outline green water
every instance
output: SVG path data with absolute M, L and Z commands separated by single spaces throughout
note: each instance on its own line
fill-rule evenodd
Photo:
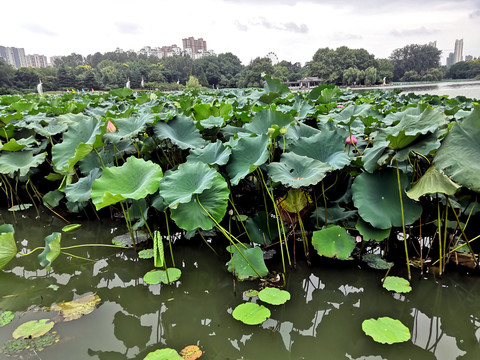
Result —
M 94 312 L 74 321 L 57 323 L 52 330 L 57 331 L 60 341 L 38 353 L 22 353 L 23 359 L 142 359 L 148 352 L 169 346 L 179 351 L 187 345 L 198 345 L 204 352 L 203 359 L 478 359 L 480 352 L 480 278 L 451 271 L 441 279 L 414 273 L 413 291 L 405 295 L 389 293 L 379 285 L 384 273 L 345 264 L 336 268 L 328 267 L 318 258 L 314 259 L 315 266 L 309 267 L 301 260 L 296 269 L 288 271 L 286 288 L 293 298 L 283 306 L 266 305 L 272 311 L 272 317 L 260 326 L 246 326 L 231 317 L 232 309 L 244 300 L 243 291 L 259 286 L 256 282 L 235 283 L 235 295 L 233 281 L 225 266 L 226 259 L 218 259 L 203 243 L 179 241 L 174 248 L 176 266 L 182 270 L 182 278 L 172 286 L 145 285 L 141 277 L 152 268 L 152 260 L 139 260 L 133 250 L 98 249 L 69 250 L 73 254 L 83 256 L 96 261 L 88 261 L 62 255 L 54 262 L 52 270 L 38 269 L 36 257 L 14 259 L 0 274 L 0 310 L 13 310 L 16 316 L 13 322 L 0 328 L 0 346 L 10 339 L 14 328 L 29 320 L 55 317 L 58 313 L 45 310 L 54 303 L 71 300 L 92 293 L 97 293 L 103 301 Z M 30 249 L 41 245 L 45 236 L 64 227 L 63 222 L 45 213 L 39 220 L 34 212 L 18 213 L 15 236 L 18 246 Z M 360 329 L 364 319 L 388 316 L 399 319 L 410 329 L 412 340 L 405 343 L 393 345 L 377 344 Z M 62 246 L 84 243 L 109 243 L 113 237 L 125 231 L 122 222 L 84 222 L 80 230 L 62 235 Z M 12 223 L 11 213 L 2 212 L 1 222 Z

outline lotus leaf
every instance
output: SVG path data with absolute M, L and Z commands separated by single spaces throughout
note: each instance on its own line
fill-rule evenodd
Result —
M 0 327 L 2 327 L 8 324 L 14 319 L 15 315 L 13 312 L 9 311 L 2 311 L 4 312 L 0 312 Z
M 29 208 L 33 206 L 34 205 L 29 203 L 25 203 L 23 204 L 15 205 L 7 209 L 7 210 L 11 212 L 20 211 L 28 210 Z
M 385 261 L 381 256 L 380 254 L 366 254 L 362 256 L 362 260 L 370 267 L 374 269 L 382 270 L 386 270 L 390 269 L 393 265 L 393 263 Z
M 290 300 L 291 297 L 289 292 L 287 291 L 272 287 L 266 287 L 258 293 L 258 296 L 260 300 L 269 304 L 274 305 L 280 305 L 286 303 L 286 301 Z
M 38 259 L 41 266 L 45 267 L 49 267 L 53 261 L 57 258 L 60 253 L 61 249 L 60 250 L 61 233 L 55 232 L 45 237 L 45 248 L 42 253 L 38 255 Z
M 336 225 L 334 226 L 328 227 L 318 231 L 313 231 L 312 244 L 319 255 L 341 260 L 346 260 L 351 259 L 351 254 L 355 246 L 355 239 L 350 235 L 349 235 L 345 229 Z
M 364 241 L 374 240 L 375 241 L 382 241 L 390 236 L 391 228 L 385 229 L 379 229 L 375 228 L 368 223 L 364 221 L 359 217 L 355 227 L 363 238 Z
M 247 297 L 257 297 L 259 292 L 260 291 L 256 290 L 251 289 L 246 291 L 245 290 L 244 295 Z
M 153 352 L 151 352 L 143 359 L 146 360 L 183 360 L 183 358 L 178 354 L 176 350 L 169 348 L 163 348 L 165 349 L 160 349 Z
M 220 166 L 222 165 L 226 165 L 229 159 L 231 152 L 231 148 L 224 146 L 220 140 L 216 140 L 218 142 L 209 144 L 203 148 L 199 148 L 190 150 L 190 153 L 187 158 L 187 162 L 192 162 L 199 161 L 211 165 L 215 164 Z
M 329 131 L 331 130 L 323 130 L 320 134 L 307 138 L 301 138 L 290 147 L 291 151 L 299 155 L 306 156 L 331 165 L 332 170 L 338 170 L 343 168 L 351 162 L 351 159 L 345 151 L 345 137 L 340 134 L 337 130 Z
M 85 177 L 79 179 L 76 183 L 72 184 L 68 184 L 65 189 L 65 195 L 68 200 L 72 202 L 79 202 L 77 203 L 85 202 L 89 200 L 91 195 L 92 187 L 93 182 L 101 176 L 102 170 L 99 168 L 95 168 Z
M 340 223 L 351 219 L 357 215 L 357 211 L 351 210 L 347 210 L 339 205 L 335 203 L 335 205 L 328 207 L 326 212 L 324 207 L 320 206 L 313 212 L 310 218 L 316 225 L 318 223 L 317 227 L 323 226 L 325 224 L 331 225 Z M 325 221 L 325 216 L 327 217 L 327 221 Z
M 70 224 L 72 225 L 68 225 L 62 228 L 62 231 L 65 232 L 70 232 L 79 228 L 83 225 L 79 224 Z
M 147 161 L 131 156 L 127 160 L 121 167 L 113 167 L 104 169 L 101 177 L 95 180 L 92 185 L 92 189 L 91 198 L 97 210 L 116 203 L 123 200 L 130 199 L 138 200 L 156 192 L 159 186 L 163 174 L 160 166 L 151 161 Z
M 181 270 L 176 268 L 169 268 L 166 270 L 152 270 L 146 273 L 143 278 L 145 283 L 152 285 L 163 283 L 164 284 L 168 284 L 178 280 L 181 275 Z
M 249 219 L 245 222 L 245 226 L 248 232 L 250 239 L 255 243 L 266 246 L 271 244 L 273 240 L 277 238 L 279 234 L 276 220 L 268 216 L 266 212 L 263 211 L 258 213 L 255 217 Z
M 461 187 L 452 181 L 443 173 L 439 171 L 432 165 L 412 188 L 408 191 L 406 193 L 407 196 L 412 199 L 418 201 L 421 196 L 428 194 L 438 193 L 442 193 L 448 195 L 452 195 Z
M 385 161 L 388 156 L 388 151 L 385 156 L 385 153 L 389 143 L 388 141 L 375 141 L 373 147 L 366 149 L 363 155 L 362 159 L 364 166 L 364 168 L 367 172 L 372 173 L 376 170 L 377 167 L 383 165 Z
M 257 278 L 260 276 L 265 276 L 268 274 L 268 270 L 265 264 L 262 251 L 260 247 L 250 248 L 246 249 L 240 245 L 233 247 L 233 255 L 231 260 L 227 264 L 227 270 L 232 273 L 240 280 L 245 280 L 251 278 Z
M 247 302 L 249 303 L 244 303 L 237 306 L 233 311 L 232 315 L 235 319 L 240 321 L 248 325 L 257 325 L 263 322 L 271 316 L 270 310 L 262 305 L 259 305 L 255 303 Z
M 126 98 L 132 96 L 134 92 L 129 88 L 125 87 L 123 88 L 115 89 L 110 91 L 109 94 L 115 97 L 124 98 Z
M 138 134 L 140 132 L 145 130 L 146 124 L 152 121 L 155 115 L 152 114 L 143 114 L 140 116 L 132 116 L 128 118 L 120 118 L 113 120 L 116 130 L 115 132 L 109 132 L 105 133 L 104 138 L 106 140 L 113 143 L 116 143 L 124 139 L 130 139 Z
M 319 130 L 301 122 L 293 126 L 290 126 L 287 130 L 286 137 L 291 140 L 296 141 L 300 138 L 307 138 L 320 134 Z
M 225 119 L 224 121 L 223 117 L 217 116 L 219 117 L 210 116 L 209 118 L 205 119 L 199 121 L 201 129 L 201 130 L 206 129 L 211 129 L 217 127 L 222 128 L 225 123 Z
M 0 150 L 7 151 L 12 151 L 14 152 L 19 151 L 26 147 L 27 145 L 28 144 L 34 141 L 34 137 L 31 137 L 27 139 L 21 139 L 17 141 L 16 139 L 11 139 L 7 142 L 2 145 L 0 143 Z
M 228 175 L 230 176 L 232 185 L 237 185 L 239 181 L 252 172 L 259 166 L 263 164 L 267 161 L 269 155 L 268 146 L 270 140 L 267 135 L 263 134 L 264 135 L 253 137 L 243 137 L 238 140 L 238 144 L 232 149 L 232 153 L 227 169 Z
M 275 124 L 278 128 L 287 127 L 295 121 L 293 117 L 289 114 L 285 114 L 279 111 L 271 109 L 263 110 L 256 113 L 251 122 L 245 125 L 244 128 L 247 132 L 257 134 L 257 135 L 268 134 L 270 128 L 272 128 Z
M 52 157 L 52 162 L 57 171 L 64 173 L 69 173 L 77 162 L 86 156 L 95 148 L 102 146 L 101 138 L 103 131 L 101 122 L 95 118 L 91 117 L 81 121 L 70 127 L 68 131 L 63 136 L 63 142 L 53 146 L 51 151 Z
M 463 122 L 454 124 L 450 131 L 443 141 L 441 146 L 435 155 L 434 160 L 434 164 L 437 169 L 444 172 L 448 176 L 457 183 L 477 192 L 480 192 L 480 177 L 477 175 L 480 174 L 480 105 L 476 105 L 470 115 L 464 118 Z M 461 153 L 461 158 L 458 157 Z
M 383 287 L 386 289 L 390 291 L 394 291 L 398 293 L 407 293 L 411 291 L 412 289 L 410 285 L 409 281 L 403 278 L 395 276 L 387 276 L 383 282 Z
M 15 329 L 12 335 L 14 339 L 25 338 L 37 338 L 47 333 L 51 329 L 53 328 L 54 324 L 53 320 L 47 319 L 43 319 L 39 320 L 35 320 L 29 321 L 20 325 L 20 326 Z
M 14 237 L 14 227 L 10 224 L 4 224 L 0 226 L 0 269 L 2 269 L 11 259 L 15 257 L 17 253 L 17 249 Z
M 138 252 L 138 257 L 142 259 L 145 259 L 154 258 L 154 249 L 145 249 Z
M 322 162 L 305 156 L 298 155 L 292 152 L 282 154 L 281 161 L 277 163 L 272 163 L 267 166 L 268 170 L 268 173 L 272 180 L 297 189 L 305 186 L 314 185 L 321 181 L 325 176 L 327 172 L 331 170 L 331 165 Z
M 291 214 L 296 214 L 305 209 L 308 205 L 312 203 L 312 200 L 309 194 L 305 191 L 301 189 L 290 189 L 286 195 L 281 198 L 277 200 L 277 206 L 282 209 Z
M 57 207 L 60 203 L 60 202 L 64 197 L 66 195 L 57 189 L 50 191 L 43 196 L 42 201 L 43 199 L 43 204 L 47 207 L 53 208 Z
M 194 345 L 191 345 L 186 347 L 180 351 L 180 354 L 184 360 L 195 360 L 199 358 L 203 355 L 203 353 L 198 346 Z
M 359 214 L 363 219 L 374 227 L 380 229 L 387 229 L 393 226 L 402 226 L 402 214 L 399 194 L 397 174 L 393 168 L 388 170 L 378 171 L 373 174 L 363 173 L 354 180 L 352 187 L 354 204 L 358 209 Z M 405 194 L 404 191 L 408 184 L 407 176 L 401 172 L 400 177 L 405 224 L 411 224 L 420 218 L 422 211 L 421 205 L 408 198 Z
M 25 151 L 11 152 L 0 152 L 0 173 L 7 174 L 13 178 L 16 171 L 18 171 L 20 176 L 24 176 L 28 174 L 29 170 L 33 167 L 33 168 L 37 167 L 44 162 L 46 157 L 47 153 L 43 152 L 38 154 L 34 156 L 34 152 L 30 150 Z
M 214 184 L 214 179 L 217 179 L 218 174 L 216 170 L 209 167 L 207 164 L 199 162 L 187 162 L 179 165 L 177 170 L 167 172 L 163 180 L 159 193 L 171 208 L 175 209 L 180 203 L 188 203 L 192 201 L 192 197 L 197 194 L 201 194 L 205 190 L 211 188 Z
M 74 300 L 69 302 L 62 302 L 51 306 L 51 311 L 60 311 L 59 315 L 65 322 L 70 321 L 78 319 L 93 312 L 100 302 L 100 297 L 96 294 L 90 294 Z
M 159 122 L 154 126 L 155 136 L 161 140 L 169 139 L 174 144 L 183 149 L 202 147 L 206 145 L 206 143 L 202 138 L 192 119 L 183 115 L 180 115 L 167 123 L 163 122 Z
M 362 323 L 362 329 L 365 333 L 365 334 L 370 336 L 377 342 L 384 344 L 388 344 L 399 343 L 407 341 L 410 339 L 410 331 L 403 323 L 398 320 L 387 317 L 380 317 L 382 318 L 364 320 Z

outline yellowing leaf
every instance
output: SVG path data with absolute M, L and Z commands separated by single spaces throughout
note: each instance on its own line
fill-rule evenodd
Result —
M 60 316 L 62 317 L 64 321 L 70 321 L 78 319 L 85 315 L 89 314 L 94 311 L 96 307 L 100 302 L 100 297 L 96 294 L 91 294 L 69 302 L 63 302 L 55 304 L 51 307 L 51 310 L 60 312 Z
M 203 355 L 203 353 L 199 348 L 199 347 L 195 345 L 191 345 L 186 347 L 180 351 L 180 354 L 184 360 L 195 360 L 199 358 Z

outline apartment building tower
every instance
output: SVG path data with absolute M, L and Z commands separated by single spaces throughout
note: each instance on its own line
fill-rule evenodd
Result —
M 186 38 L 182 39 L 183 44 L 183 48 L 184 52 L 187 49 L 191 49 L 192 53 L 196 53 L 205 52 L 207 51 L 207 46 L 206 41 L 202 39 L 204 38 L 195 39 L 192 37 L 188 37 L 190 38 Z
M 454 60 L 453 64 L 460 62 L 463 60 L 463 39 L 458 39 L 455 41 L 454 56 Z

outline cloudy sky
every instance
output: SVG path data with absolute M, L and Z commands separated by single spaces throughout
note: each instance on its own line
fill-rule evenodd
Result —
M 444 51 L 443 58 L 453 51 L 455 39 L 464 39 L 464 55 L 480 56 L 480 0 L 237 0 L 127 0 L 84 0 L 80 1 L 50 0 L 44 1 L 25 0 L 1 2 L 2 18 L 0 22 L 0 46 L 24 47 L 26 54 L 67 55 L 73 52 L 84 55 L 112 51 L 118 47 L 137 51 L 144 46 L 182 45 L 182 38 L 193 36 L 207 41 L 207 47 L 218 53 L 232 52 L 240 58 L 245 65 L 255 58 L 274 52 L 280 60 L 305 63 L 310 60 L 317 49 L 325 47 L 336 48 L 343 45 L 353 48 L 364 48 L 378 58 L 386 58 L 396 49 L 409 44 L 424 44 L 437 40 L 437 47 Z

